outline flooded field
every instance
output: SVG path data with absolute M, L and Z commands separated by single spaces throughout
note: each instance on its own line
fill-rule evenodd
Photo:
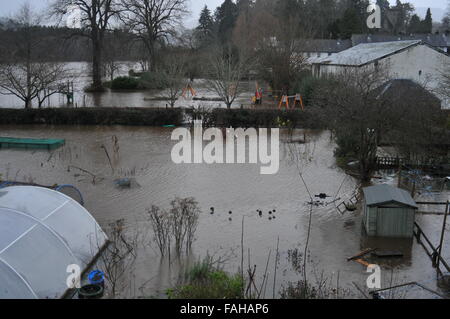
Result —
M 67 63 L 66 68 L 68 71 L 70 81 L 73 81 L 75 94 L 74 99 L 74 107 L 165 107 L 170 104 L 165 101 L 160 101 L 150 100 L 156 97 L 164 96 L 164 92 L 154 90 L 132 91 L 120 92 L 108 90 L 102 93 L 85 93 L 83 89 L 91 83 L 90 70 L 90 63 L 76 62 L 74 63 Z M 194 101 L 190 98 L 185 98 L 181 97 L 176 103 L 175 107 L 209 107 L 224 108 L 226 104 L 219 102 Z M 242 85 L 249 90 L 240 95 L 236 100 L 232 107 L 239 107 L 243 104 L 247 105 L 251 103 L 251 98 L 254 93 L 255 85 L 253 82 L 246 82 Z M 193 88 L 195 89 L 198 98 L 216 98 L 217 94 L 209 90 L 206 85 L 205 80 L 194 80 Z M 23 108 L 24 105 L 22 101 L 16 97 L 11 95 L 0 95 L 0 108 Z M 66 96 L 57 94 L 50 97 L 49 101 L 45 103 L 44 107 L 53 107 L 66 106 Z M 132 62 L 123 62 L 120 66 L 115 76 L 127 76 L 129 70 L 133 69 L 137 71 L 140 70 L 140 66 Z
M 309 214 L 308 193 L 298 174 L 300 170 L 312 194 L 324 193 L 344 198 L 358 187 L 356 180 L 337 167 L 333 152 L 335 147 L 328 132 L 296 130 L 294 140 L 306 138 L 307 144 L 294 144 L 302 161 L 298 167 L 289 155 L 293 144 L 282 143 L 280 169 L 277 175 L 260 176 L 259 165 L 175 165 L 171 160 L 171 129 L 140 127 L 58 127 L 26 126 L 16 127 L 0 126 L 0 136 L 67 139 L 63 148 L 50 152 L 42 151 L 0 150 L 0 179 L 39 183 L 43 185 L 72 184 L 82 191 L 87 208 L 105 229 L 114 221 L 124 219 L 129 232 L 138 232 L 142 239 L 136 264 L 127 271 L 128 277 L 124 280 L 122 297 L 165 297 L 165 291 L 177 282 L 180 265 L 160 260 L 157 246 L 153 242 L 146 211 L 154 204 L 166 209 L 174 197 L 194 197 L 199 203 L 202 210 L 192 255 L 182 263 L 198 260 L 206 255 L 223 256 L 226 260 L 225 269 L 236 274 L 241 264 L 241 245 L 242 221 L 244 217 L 244 267 L 248 269 L 250 252 L 250 265 L 257 265 L 257 275 L 260 280 L 270 256 L 268 270 L 269 278 L 265 298 L 278 297 L 281 288 L 289 282 L 294 282 L 300 279 L 288 261 L 288 251 L 294 249 L 303 249 L 308 235 Z M 436 273 L 422 247 L 412 240 L 393 240 L 373 241 L 363 235 L 361 211 L 349 212 L 341 215 L 332 204 L 313 207 L 311 235 L 309 249 L 311 261 L 308 268 L 312 279 L 324 274 L 330 287 L 339 287 L 342 297 L 345 288 L 349 290 L 348 297 L 363 297 L 355 288 L 354 283 L 365 289 L 368 275 L 364 266 L 346 260 L 364 249 L 378 247 L 403 250 L 405 258 L 383 261 L 371 259 L 382 267 L 383 287 L 416 281 L 436 290 Z M 419 215 L 417 221 L 432 240 L 438 243 L 443 216 Z M 418 288 L 397 291 L 397 297 L 435 297 Z M 113 181 L 123 177 L 134 178 L 131 189 L 120 189 Z M 275 257 L 279 237 L 279 261 L 277 278 L 274 283 Z M 450 260 L 450 237 L 443 250 L 446 258 Z M 275 210 L 276 219 L 269 220 L 268 212 Z M 209 214 L 211 206 L 215 208 L 215 215 Z M 258 216 L 257 210 L 263 210 L 263 217 Z M 286 131 L 282 139 L 288 140 Z M 387 182 L 396 183 L 387 177 Z

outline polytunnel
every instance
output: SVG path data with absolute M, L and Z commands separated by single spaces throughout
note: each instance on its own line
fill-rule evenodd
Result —
M 44 188 L 24 186 L 0 188 L 0 299 L 37 299 L 60 298 L 64 296 L 68 289 L 67 282 L 69 277 L 68 266 L 78 265 L 81 271 L 85 270 L 101 251 L 107 242 L 107 236 L 89 212 L 74 200 L 59 192 Z

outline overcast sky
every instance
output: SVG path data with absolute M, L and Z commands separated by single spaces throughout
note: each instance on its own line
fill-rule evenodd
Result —
M 43 9 L 51 0 L 0 0 L 0 16 L 8 16 L 13 14 L 22 3 L 28 1 L 36 8 Z M 192 16 L 186 22 L 186 26 L 191 27 L 195 26 L 198 19 L 199 12 L 203 8 L 206 3 L 210 9 L 214 9 L 221 4 L 224 0 L 191 0 L 191 6 Z M 448 0 L 408 0 L 412 3 L 418 8 L 427 8 L 425 7 L 437 8 L 434 11 L 434 16 L 435 20 L 441 20 L 444 11 L 447 5 Z M 418 10 L 420 15 L 424 15 L 424 9 Z M 393 4 L 395 4 L 395 0 L 388 0 Z

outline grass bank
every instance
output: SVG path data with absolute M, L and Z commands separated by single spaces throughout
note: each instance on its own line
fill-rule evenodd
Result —
M 11 125 L 34 124 L 61 125 L 115 125 L 148 126 L 181 125 L 183 118 L 183 111 L 180 109 L 175 109 L 135 108 L 57 108 L 35 109 L 0 109 L 0 125 L 13 124 Z

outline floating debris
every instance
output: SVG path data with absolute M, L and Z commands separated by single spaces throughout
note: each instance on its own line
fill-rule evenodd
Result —
M 316 198 L 324 199 L 332 197 L 333 196 L 329 196 L 325 193 L 320 193 L 319 195 L 315 195 Z
M 124 179 L 118 179 L 113 182 L 118 186 L 122 188 L 130 188 L 132 183 L 131 179 L 127 178 L 122 178 Z
M 404 256 L 404 254 L 400 251 L 377 251 L 379 250 L 372 252 L 372 256 L 380 258 L 400 258 Z

